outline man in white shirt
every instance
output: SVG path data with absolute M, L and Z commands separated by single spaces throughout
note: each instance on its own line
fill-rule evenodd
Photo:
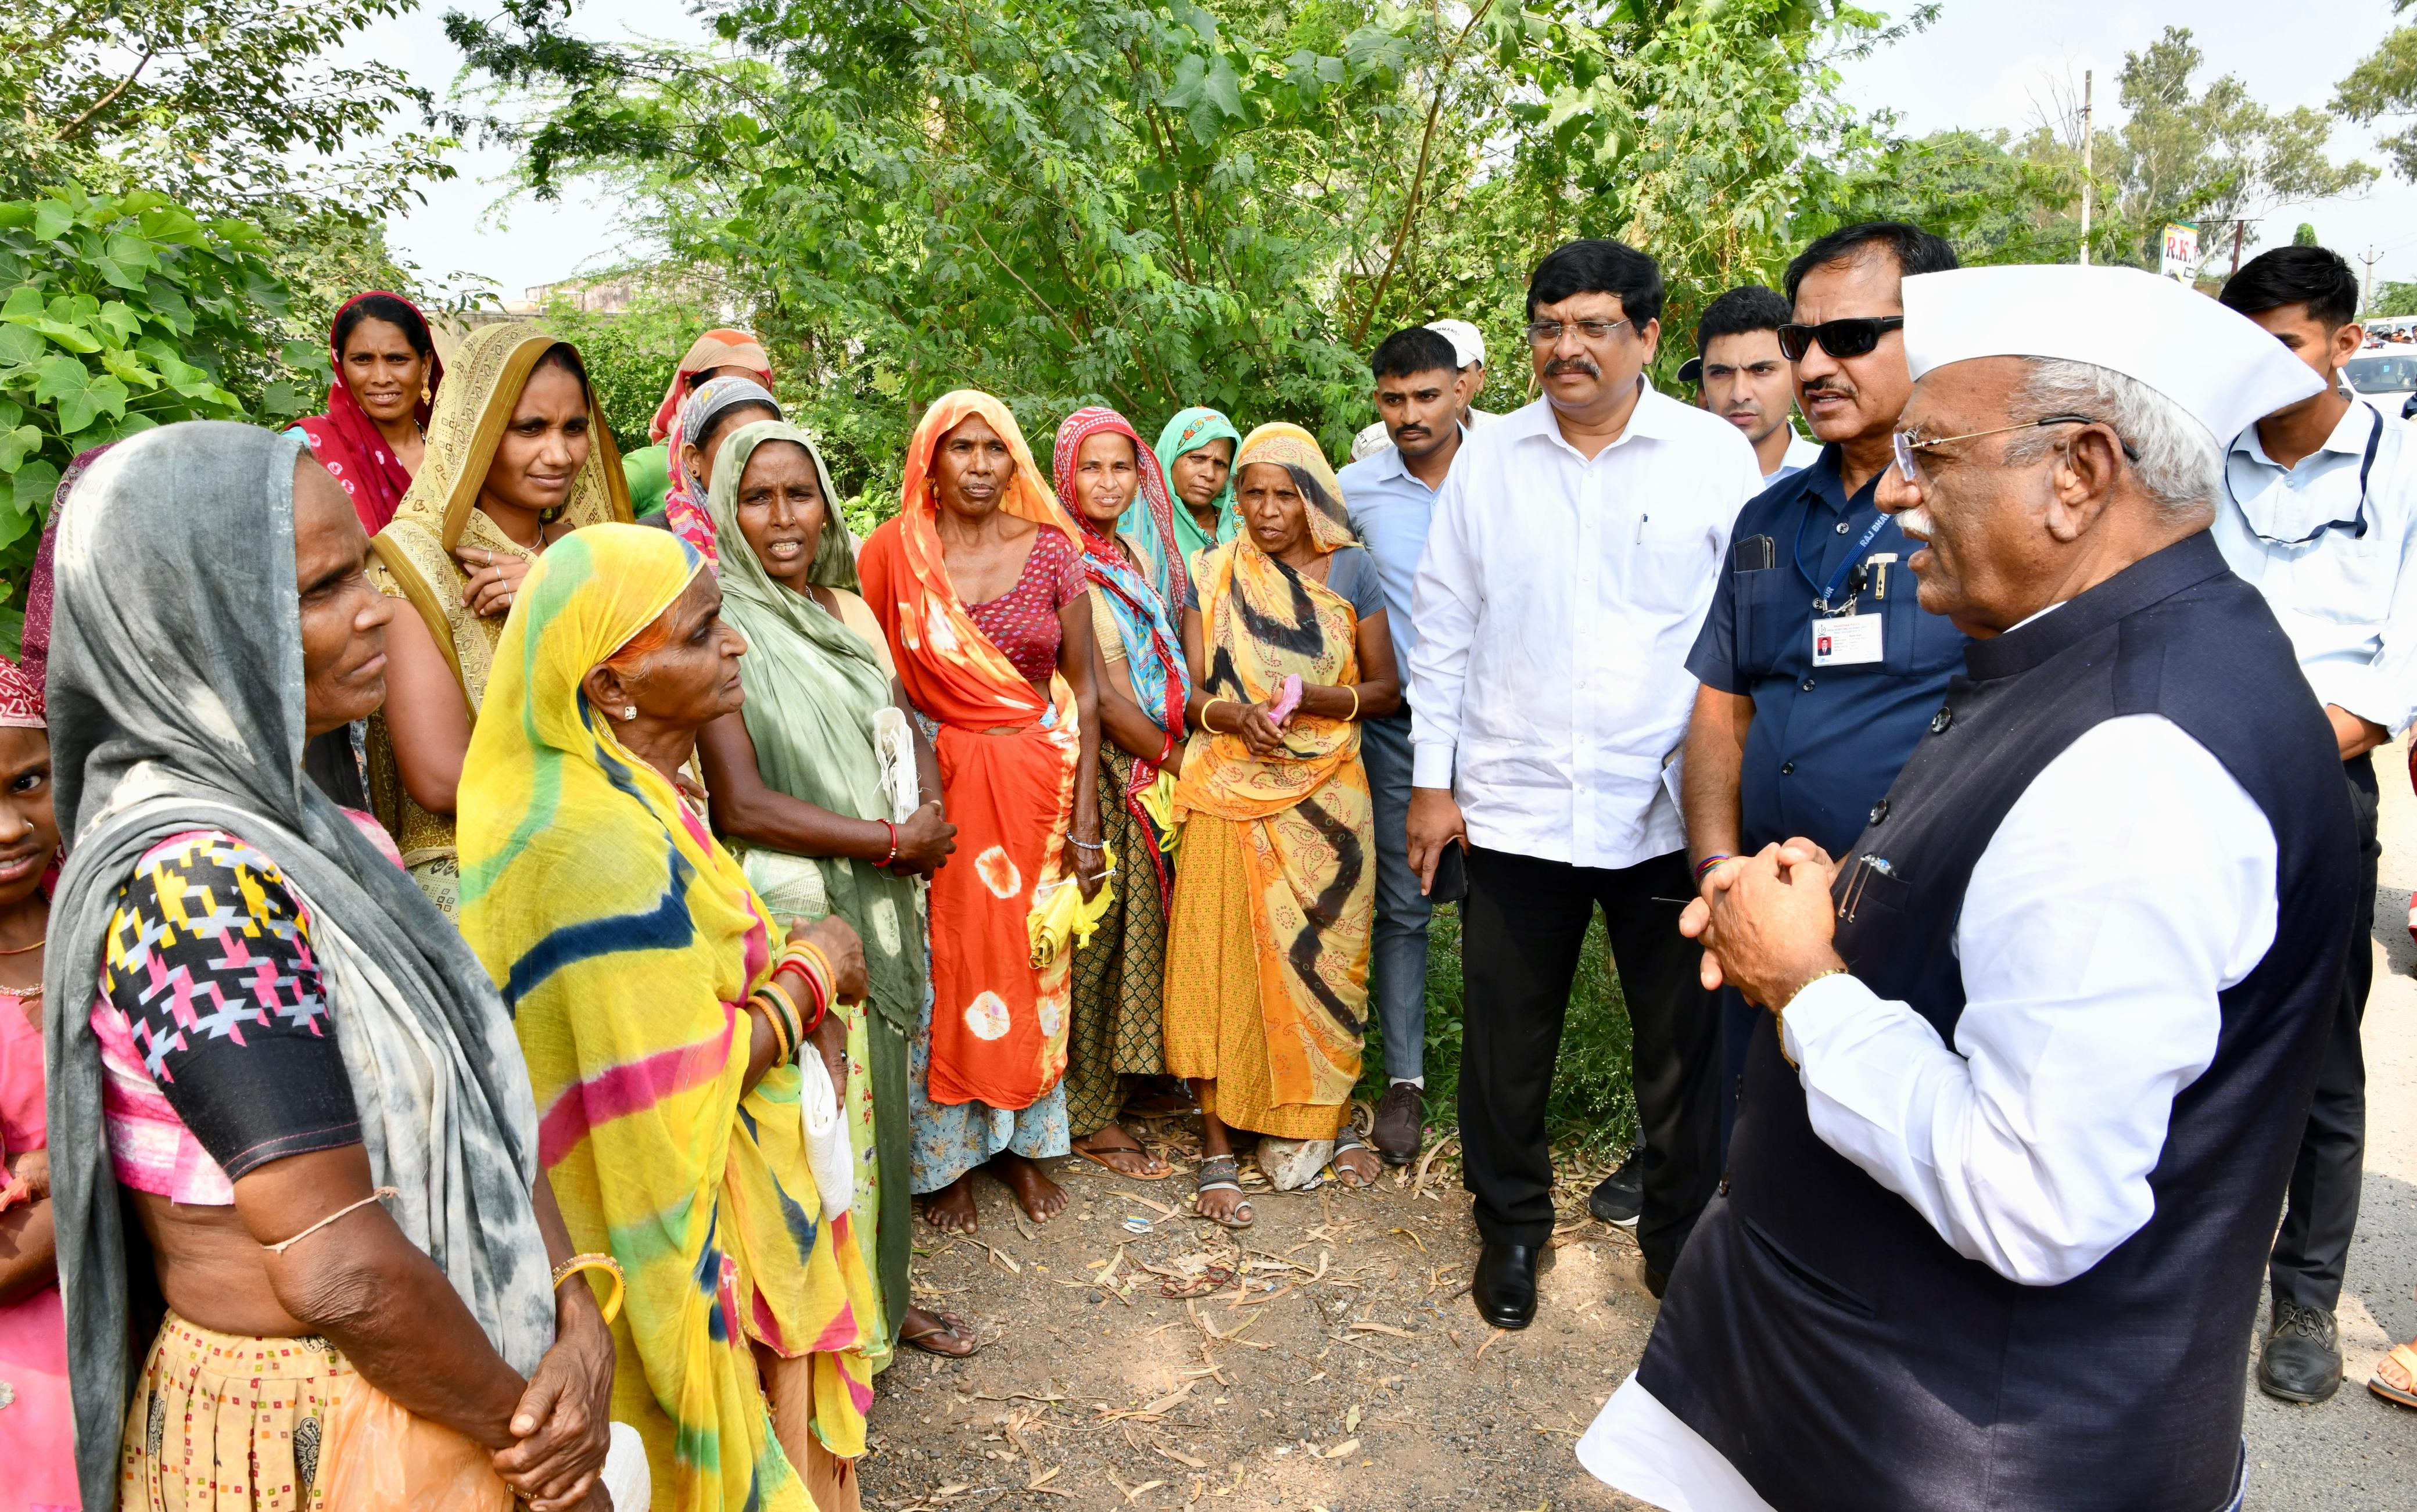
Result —
M 1447 318 L 1427 322 L 1425 328 L 1443 336 L 1454 348 L 1458 384 L 1455 399 L 1460 424 L 1470 428 L 1497 417 L 1493 414 L 1475 408 L 1475 401 L 1485 383 L 1485 348 L 1482 334 L 1474 325 L 1465 320 Z M 1356 434 L 1350 457 L 1356 463 L 1393 446 L 1387 421 L 1381 417 Z
M 2357 822 L 2361 891 L 2348 969 L 2269 1269 L 2273 1308 L 2257 1374 L 2262 1390 L 2284 1400 L 2322 1402 L 2339 1387 L 2342 1365 L 2334 1316 L 2358 1210 L 2363 1162 L 2364 1084 L 2360 1026 L 2372 977 L 2372 928 L 2379 847 L 2377 835 L 2378 781 L 2370 753 L 2417 718 L 2417 432 L 2345 390 L 2339 368 L 2361 348 L 2358 277 L 2339 255 L 2321 247 L 2291 246 L 2260 254 L 2227 281 L 2220 299 L 2267 330 L 2325 381 L 2324 391 L 2264 416 L 2232 439 L 2226 460 L 2226 497 L 2212 530 L 2232 569 L 2262 593 L 2294 645 L 2301 667 L 2333 728 Z
M 1822 455 L 1822 445 L 1798 434 L 1790 420 L 1795 408 L 1795 370 L 1780 349 L 1779 328 L 1794 319 L 1787 298 L 1762 285 L 1744 285 L 1726 291 L 1707 304 L 1695 326 L 1696 373 L 1703 407 L 1737 427 L 1755 448 L 1766 486 L 1809 466 Z
M 1691 896 L 1672 761 L 1683 738 L 1695 683 L 1682 665 L 1710 600 L 1738 508 L 1763 486 L 1754 450 L 1727 422 L 1651 390 L 1641 375 L 1658 346 L 1664 283 L 1652 258 L 1613 240 L 1567 243 L 1539 263 L 1526 295 L 1531 360 L 1543 397 L 1467 434 L 1441 491 L 1414 591 L 1413 789 L 1406 826 L 1411 868 L 1429 885 L 1446 845 L 1467 848 L 1462 946 L 1467 1015 L 1459 1096 L 1465 1177 L 1484 1245 L 1470 1291 L 1482 1316 L 1500 1328 L 1525 1327 L 1534 1315 L 1536 1261 L 1555 1221 L 1545 1111 L 1572 977 L 1592 911 L 1600 904 L 1634 1033 L 1634 1073 L 1643 1142 L 1640 1241 L 1649 1286 L 1659 1289 L 1717 1179 L 1717 1027 L 1668 900 Z
M 1887 1512 L 1986 1505 L 1994 1512 L 2211 1512 L 2241 1505 L 2242 1387 L 2257 1286 L 2332 1019 L 2356 888 L 2349 810 L 2330 731 L 2266 602 L 2230 572 L 2208 531 L 2222 488 L 2220 437 L 2320 385 L 2240 315 L 2141 270 L 2065 265 L 1971 268 L 1904 280 L 1905 347 L 1917 384 L 1877 497 L 1913 539 L 1921 601 L 1974 638 L 1967 669 L 1847 856 L 1798 839 L 1721 869 L 1681 925 L 1706 942 L 1705 973 L 1770 1010 L 1755 1031 L 1724 1195 L 1709 1208 L 1672 1282 L 1643 1362 L 1578 1445 L 1595 1474 L 1656 1506 L 1697 1512 L 1836 1505 Z

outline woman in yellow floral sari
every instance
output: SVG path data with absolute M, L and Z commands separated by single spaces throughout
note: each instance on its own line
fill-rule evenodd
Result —
M 845 1083 L 844 1019 L 831 1003 L 863 994 L 866 970 L 857 935 L 837 918 L 798 927 L 783 946 L 767 907 L 678 785 L 701 728 L 744 703 L 737 662 L 746 643 L 720 620 L 721 589 L 694 549 L 654 528 L 604 523 L 559 541 L 529 573 L 496 650 L 489 700 L 473 735 L 461 786 L 461 926 L 511 1010 L 537 1101 L 539 1151 L 575 1246 L 611 1254 L 627 1276 L 627 1304 L 615 1324 L 614 1419 L 634 1424 L 646 1441 L 657 1507 L 699 1512 L 752 1508 L 853 1512 L 871 1384 L 865 1324 L 879 1309 L 849 1213 L 851 1165 L 831 1089 Z
M 1185 834 L 1168 935 L 1164 1030 L 1167 1070 L 1194 1081 L 1204 1116 L 1204 1155 L 1196 1201 L 1200 1214 L 1239 1228 L 1254 1217 L 1241 1196 L 1231 1132 L 1262 1134 L 1261 1165 L 1279 1186 L 1300 1185 L 1331 1158 L 1340 1180 L 1363 1186 L 1380 1168 L 1349 1126 L 1349 1095 L 1360 1072 L 1374 903 L 1375 852 L 1371 794 L 1359 753 L 1359 720 L 1393 712 L 1400 688 L 1374 560 L 1352 541 L 1339 485 L 1311 435 L 1295 425 L 1263 425 L 1243 441 L 1235 462 L 1241 533 L 1201 555 L 1183 615 L 1183 641 L 1197 695 L 1188 713 L 1193 734 L 1174 804 Z
M 623 473 L 577 351 L 529 324 L 496 324 L 475 330 L 455 352 L 427 431 L 424 458 L 392 521 L 374 537 L 373 581 L 384 594 L 405 600 L 413 612 L 397 614 L 388 631 L 388 700 L 370 723 L 367 750 L 372 807 L 397 841 L 414 879 L 448 917 L 456 912 L 455 801 L 464 756 L 504 623 L 524 577 L 546 547 L 583 524 L 632 518 Z

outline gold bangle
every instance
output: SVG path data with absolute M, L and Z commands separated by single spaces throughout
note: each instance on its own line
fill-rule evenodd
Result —
M 1830 976 L 1850 975 L 1849 968 L 1843 966 L 1825 970 L 1809 978 L 1791 994 L 1787 1004 L 1779 1005 L 1772 1010 L 1780 1055 L 1790 1069 L 1800 1069 L 1799 1063 L 1787 1054 L 1785 1044 L 1786 1028 L 1784 1016 L 1786 1007 L 1790 1005 L 1814 983 Z
M 553 1270 L 551 1286 L 557 1292 L 565 1280 L 581 1272 L 598 1270 L 609 1272 L 613 1278 L 613 1290 L 600 1304 L 603 1321 L 608 1326 L 618 1317 L 626 1291 L 626 1277 L 620 1264 L 610 1255 L 599 1251 L 575 1255 Z
M 778 1058 L 779 1064 L 794 1060 L 803 1036 L 803 1016 L 795 1000 L 778 982 L 776 973 L 757 990 L 757 996 L 768 998 L 776 1019 L 776 1039 L 782 1041 L 783 1053 Z
M 1347 688 L 1352 697 L 1352 706 L 1350 712 L 1345 718 L 1345 722 L 1353 722 L 1358 720 L 1360 714 L 1361 701 L 1356 683 Z

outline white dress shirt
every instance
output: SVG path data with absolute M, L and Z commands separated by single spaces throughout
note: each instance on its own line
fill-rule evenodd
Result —
M 1787 446 L 1778 466 L 1764 477 L 1766 487 L 1804 469 L 1818 461 L 1824 449 L 1823 444 L 1798 434 L 1791 429 Z
M 2268 458 L 2253 424 L 2233 441 L 2226 460 L 2227 498 L 2218 507 L 2212 533 L 2233 571 L 2260 591 L 2294 646 L 2298 660 L 2319 702 L 2339 706 L 2398 735 L 2417 718 L 2417 429 L 2355 399 L 2322 446 L 2287 470 Z M 2360 468 L 2370 436 L 2378 441 L 2364 499 L 2365 536 L 2358 537 L 2348 523 L 2360 516 Z M 2305 544 L 2288 545 L 2320 529 L 2328 526 Z
M 1624 433 L 1589 461 L 1562 436 L 1549 401 L 1542 399 L 1467 433 L 1438 499 L 1412 600 L 1419 639 L 1410 664 L 1415 786 L 1455 790 L 1473 845 L 1589 868 L 1623 869 L 1684 845 L 1678 807 L 1664 786 L 1664 764 L 1682 741 L 1697 682 L 1683 667 L 1721 571 L 1731 527 L 1742 504 L 1764 488 L 1756 453 L 1733 425 L 1644 386 Z
M 1851 975 L 1817 979 L 1786 1007 L 1785 1033 L 1817 1136 L 1917 1210 L 1953 1249 L 2022 1284 L 2055 1285 L 2083 1274 L 2149 1221 L 2154 1205 L 2148 1177 L 2163 1153 L 2173 1100 L 2212 1064 L 2221 1025 L 2217 994 L 2246 977 L 2272 946 L 2277 924 L 2277 843 L 2262 810 L 2207 749 L 2161 715 L 2134 715 L 2099 723 L 2049 763 L 2009 810 L 1973 868 L 1953 937 L 1967 999 L 1951 1049 L 1908 1004 L 1881 999 Z M 1581 1457 L 1610 1483 L 1665 1508 L 1750 1512 L 1760 1504 L 1737 1501 L 1734 1469 L 1705 1470 L 1709 1446 L 1631 1379 L 1597 1420 L 1603 1437 Z

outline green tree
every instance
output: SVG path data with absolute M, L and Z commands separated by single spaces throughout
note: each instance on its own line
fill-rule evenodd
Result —
M 2374 53 L 2360 62 L 2339 83 L 2331 108 L 2362 126 L 2385 119 L 2410 123 L 2396 132 L 2379 140 L 2379 144 L 2401 177 L 2417 182 L 2417 25 L 2401 25 L 2391 32 Z M 2394 0 L 2394 14 L 2405 14 L 2414 0 Z
M 385 61 L 339 66 L 327 55 L 372 26 L 412 9 L 417 0 L 337 0 L 304 6 L 252 0 L 14 0 L 0 8 L 0 199 L 26 199 L 65 182 L 108 196 L 140 189 L 162 193 L 205 218 L 241 217 L 272 237 L 297 295 L 296 325 L 323 323 L 340 299 L 363 286 L 410 287 L 410 271 L 398 266 L 384 242 L 383 217 L 417 202 L 418 185 L 452 175 L 441 154 L 452 145 L 431 96 Z
M 144 189 L 109 197 L 67 185 L 38 197 L 0 203 L 0 577 L 7 584 L 5 639 L 12 647 L 27 567 L 62 470 L 81 451 L 167 422 L 203 417 L 280 423 L 306 408 L 292 366 L 312 354 L 282 347 L 274 334 L 289 310 L 289 293 L 271 263 L 276 249 L 257 228 L 235 219 L 205 219 L 165 197 Z
M 1307 424 L 1336 450 L 1367 416 L 1363 352 L 1389 329 L 1441 313 L 1478 321 L 1509 384 L 1520 383 L 1517 290 L 1537 255 L 1573 234 L 1624 234 L 1663 257 L 1678 324 L 1707 295 L 1783 264 L 1809 141 L 1844 129 L 1822 39 L 1871 36 L 1877 19 L 1823 0 L 1646 0 L 1583 10 L 1480 0 L 1464 11 L 1315 0 L 1290 7 L 1178 0 L 920 0 L 873 8 L 847 0 L 718 0 L 706 9 L 722 43 L 707 52 L 589 43 L 566 33 L 544 0 L 512 0 L 493 23 L 449 14 L 448 30 L 497 91 L 543 92 L 543 109 L 496 123 L 522 144 L 525 185 L 543 196 L 582 176 L 608 184 L 674 262 L 725 291 L 798 381 L 801 414 L 830 443 L 843 488 L 890 478 L 912 416 L 936 393 L 969 383 L 999 392 L 1037 432 L 1083 401 L 1106 401 L 1148 427 L 1189 402 Z
M 2297 226 L 2292 238 L 2292 246 L 2320 246 L 2318 234 L 2312 223 L 2302 222 Z
M 2417 315 L 2417 282 L 2386 280 L 2377 287 L 2367 309 L 2363 313 L 2367 317 L 2394 317 Z
M 720 323 L 718 304 L 697 291 L 670 281 L 643 283 L 629 309 L 608 314 L 581 310 L 568 297 L 550 301 L 540 315 L 548 330 L 579 349 L 599 402 L 623 454 L 650 445 L 649 423 L 676 372 L 678 360 L 700 331 Z
M 2128 54 L 2119 77 L 2121 102 L 2131 116 L 2113 140 L 2118 195 L 2112 210 L 2129 231 L 2141 265 L 2156 266 L 2164 223 L 2253 221 L 2288 204 L 2362 191 L 2379 176 L 2374 167 L 2357 159 L 2336 166 L 2325 155 L 2333 126 L 2323 113 L 2306 107 L 2276 113 L 2255 101 L 2240 79 L 2227 73 L 2200 89 L 2192 83 L 2204 59 L 2188 28 L 2168 26 L 2150 47 Z M 2214 257 L 2220 236 L 2202 245 L 2210 260 Z

